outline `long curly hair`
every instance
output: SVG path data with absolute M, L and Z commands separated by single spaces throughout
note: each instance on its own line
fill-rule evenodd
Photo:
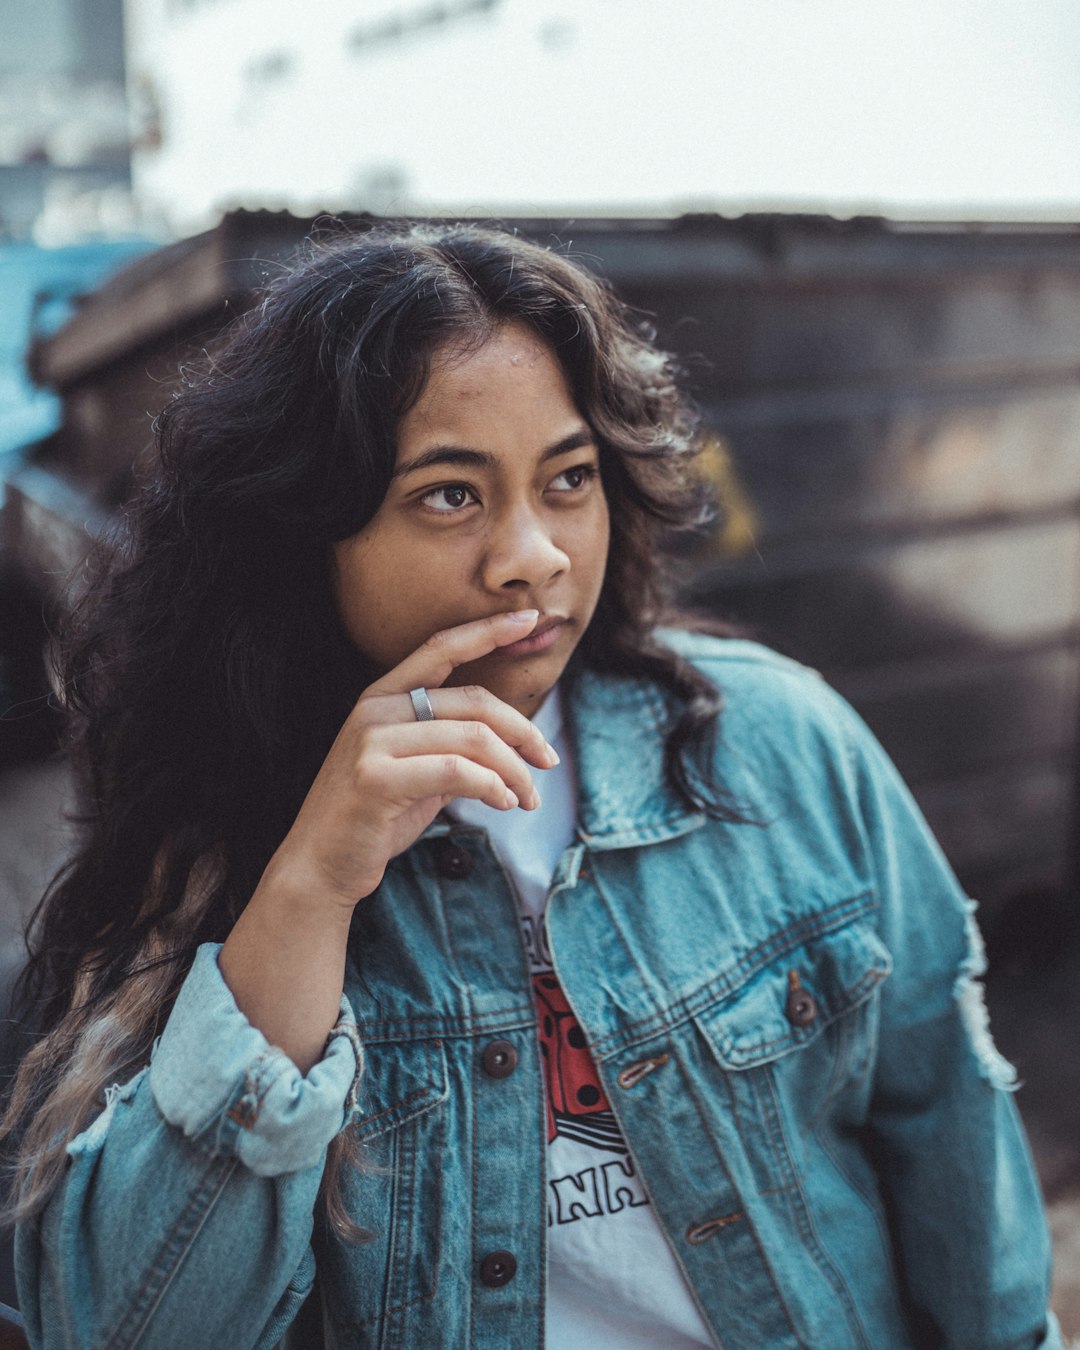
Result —
M 57 664 L 71 725 L 70 749 L 85 792 L 81 844 L 33 916 L 24 991 L 44 1032 L 24 1060 L 0 1131 L 22 1138 L 11 1216 L 31 1214 L 46 1200 L 63 1169 L 64 1147 L 101 1106 L 104 1090 L 144 1065 L 200 942 L 224 940 L 289 826 L 358 693 L 375 677 L 345 636 L 330 587 L 330 545 L 357 533 L 377 512 L 392 479 L 397 425 L 423 389 L 432 358 L 446 343 L 478 345 L 508 321 L 526 324 L 553 349 L 597 441 L 612 530 L 609 562 L 597 610 L 574 659 L 588 667 L 658 682 L 674 713 L 664 732 L 667 778 L 685 802 L 716 815 L 731 814 L 721 794 L 691 768 L 691 755 L 715 730 L 718 691 L 654 636 L 669 607 L 659 535 L 702 519 L 701 487 L 692 471 L 696 423 L 668 360 L 605 284 L 561 254 L 500 231 L 412 224 L 306 244 L 301 262 L 274 282 L 199 370 L 185 370 L 181 388 L 156 421 L 157 465 L 98 558 L 94 582 L 70 623 Z M 331 1193 L 327 1202 L 342 1234 L 348 1226 Z M 334 1143 L 329 1177 L 346 1145 Z

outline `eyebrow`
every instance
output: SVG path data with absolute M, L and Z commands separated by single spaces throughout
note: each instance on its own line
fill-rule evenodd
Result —
M 496 457 L 488 452 L 452 445 L 439 445 L 421 453 L 405 464 L 394 469 L 393 477 L 397 478 L 419 470 L 441 465 L 454 465 L 468 467 L 491 468 L 496 466 Z M 538 462 L 542 463 L 566 453 L 595 444 L 595 437 L 589 429 L 583 428 L 560 440 L 543 451 Z

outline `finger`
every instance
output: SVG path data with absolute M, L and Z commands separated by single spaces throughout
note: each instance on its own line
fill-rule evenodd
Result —
M 549 770 L 560 762 L 558 753 L 545 738 L 534 722 L 479 684 L 429 690 L 429 694 L 437 720 L 480 721 L 486 724 L 508 745 L 535 767 Z
M 478 800 L 496 809 L 508 810 L 518 805 L 518 798 L 506 785 L 499 774 L 463 756 L 452 754 L 435 754 L 394 760 L 393 787 L 395 794 L 416 801 L 437 797 L 448 799 L 457 797 Z
M 439 687 L 457 667 L 480 658 L 527 635 L 535 625 L 539 617 L 537 609 L 498 614 L 437 632 L 430 637 L 414 652 L 369 688 L 368 693 L 405 693 L 416 687 Z
M 437 721 L 482 721 L 529 763 L 538 768 L 549 769 L 559 763 L 559 757 L 532 721 L 487 690 L 477 684 L 428 690 Z M 366 726 L 380 726 L 395 723 L 411 723 L 415 721 L 415 713 L 407 694 L 384 694 L 373 697 L 369 690 L 357 706 L 356 719 Z
M 476 721 L 439 721 L 435 722 L 395 724 L 383 727 L 377 732 L 379 753 L 392 755 L 395 759 L 436 755 L 454 755 L 466 758 L 498 774 L 507 788 L 513 792 L 525 809 L 535 809 L 541 802 L 525 761 L 485 723 Z

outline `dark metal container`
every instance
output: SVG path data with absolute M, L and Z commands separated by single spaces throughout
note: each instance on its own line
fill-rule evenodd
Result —
M 646 221 L 512 222 L 530 236 L 560 245 L 612 279 L 623 296 L 650 316 L 662 344 L 683 358 L 704 411 L 709 439 L 705 460 L 724 508 L 713 533 L 678 554 L 686 597 L 823 671 L 861 710 L 904 772 L 965 885 L 994 913 L 1013 900 L 1067 922 L 1076 920 L 1077 732 L 1080 600 L 1080 228 L 927 224 L 773 216 Z M 239 213 L 213 231 L 143 258 L 91 299 L 66 327 L 34 349 L 33 367 L 64 398 L 65 426 L 10 483 L 4 528 L 26 571 L 45 580 L 80 551 L 84 523 L 121 501 L 148 442 L 149 417 L 166 400 L 183 356 L 207 344 L 305 235 L 311 222 L 267 213 Z

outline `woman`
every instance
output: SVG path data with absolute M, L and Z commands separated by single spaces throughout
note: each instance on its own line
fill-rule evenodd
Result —
M 894 771 L 854 714 L 810 673 L 751 644 L 666 629 L 656 532 L 698 519 L 691 426 L 668 367 L 602 285 L 558 255 L 488 230 L 380 230 L 318 249 L 243 320 L 211 367 L 168 406 L 159 424 L 160 472 L 137 503 L 123 547 L 94 591 L 65 672 L 89 788 L 86 843 L 39 913 L 32 966 L 49 1030 L 22 1066 L 6 1126 L 26 1121 L 17 1199 L 20 1294 L 35 1345 L 272 1346 L 318 1282 L 325 1343 L 344 1346 L 1007 1347 L 1060 1345 L 1046 1306 L 1047 1245 L 1034 1178 L 1000 1061 L 982 1024 L 976 932 L 967 905 Z

